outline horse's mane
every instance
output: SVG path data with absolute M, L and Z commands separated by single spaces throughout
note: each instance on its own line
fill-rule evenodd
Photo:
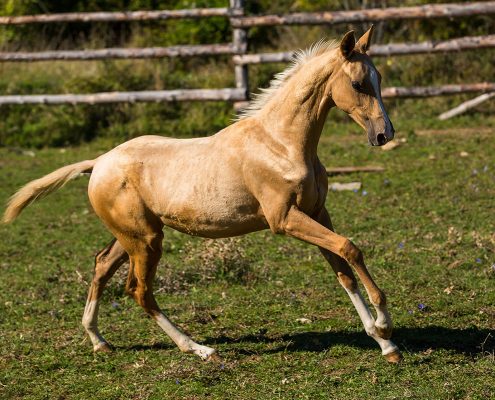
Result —
M 261 93 L 256 93 L 252 94 L 253 99 L 249 103 L 239 114 L 238 120 L 253 116 L 271 100 L 279 89 L 308 62 L 314 58 L 336 48 L 338 44 L 335 40 L 330 41 L 322 39 L 311 46 L 307 49 L 303 50 L 303 49 L 296 51 L 291 58 L 291 64 L 283 71 L 275 75 L 274 79 L 271 80 L 268 88 L 261 88 L 259 89 Z

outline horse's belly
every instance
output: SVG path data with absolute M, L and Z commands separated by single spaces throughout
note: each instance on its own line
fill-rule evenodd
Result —
M 266 228 L 266 221 L 260 209 L 259 203 L 254 197 L 240 182 L 224 179 L 199 179 L 191 177 L 187 185 L 181 187 L 174 185 L 163 187 L 162 195 L 154 204 L 152 211 L 158 216 L 165 225 L 186 233 L 193 235 L 208 237 L 225 237 L 239 235 Z M 210 177 L 215 175 L 209 173 Z
M 181 207 L 175 207 L 174 211 L 165 213 L 159 217 L 165 225 L 177 230 L 191 235 L 212 238 L 217 238 L 235 236 L 244 234 L 268 228 L 266 221 L 253 207 L 245 206 L 231 207 L 213 207 L 189 208 L 185 205 Z

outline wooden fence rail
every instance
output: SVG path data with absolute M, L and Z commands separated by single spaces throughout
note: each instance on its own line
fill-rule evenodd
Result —
M 278 15 L 242 16 L 242 7 L 218 8 L 205 8 L 178 10 L 137 11 L 115 12 L 64 13 L 18 16 L 6 16 L 0 17 L 0 25 L 13 25 L 35 23 L 78 22 L 121 22 L 178 19 L 183 18 L 198 18 L 218 16 L 230 17 L 233 28 L 248 28 L 256 26 L 333 24 L 392 20 L 442 18 L 449 17 L 449 18 L 482 14 L 495 13 L 495 1 L 480 2 L 433 4 L 419 6 L 382 8 L 344 11 L 333 11 L 306 13 L 297 13 Z
M 229 88 L 225 89 L 209 89 L 167 90 L 124 92 L 108 92 L 88 94 L 65 94 L 43 95 L 12 95 L 0 96 L 0 105 L 46 104 L 47 105 L 70 104 L 74 105 L 81 104 L 131 103 L 136 102 L 162 102 L 185 101 L 226 101 L 241 102 L 246 99 L 244 88 Z M 412 98 L 437 96 L 466 93 L 495 91 L 495 83 L 483 83 L 426 87 L 391 87 L 382 89 L 382 97 L 387 98 Z
M 486 36 L 463 37 L 442 41 L 428 41 L 417 43 L 402 43 L 382 45 L 373 45 L 368 53 L 374 57 L 408 55 L 426 53 L 441 53 L 484 48 L 491 48 L 495 47 L 495 35 L 484 35 Z M 270 63 L 289 62 L 295 53 L 295 51 L 287 51 L 289 52 L 267 53 L 236 55 L 232 58 L 235 64 L 251 64 Z
M 242 101 L 246 99 L 244 89 L 230 88 L 224 89 L 193 89 L 144 91 L 126 92 L 107 92 L 88 94 L 65 94 L 43 95 L 12 95 L 0 96 L 0 105 L 45 104 L 53 105 L 66 104 L 89 104 L 122 103 L 147 102 L 197 101 Z
M 436 86 L 414 87 L 390 87 L 382 89 L 382 97 L 387 98 L 414 98 L 429 97 L 451 95 L 456 94 L 480 92 L 488 92 L 495 91 L 495 83 L 487 82 L 482 83 L 462 84 L 455 84 Z
M 239 43 L 226 43 L 224 44 L 192 45 L 185 45 L 165 47 L 135 48 L 111 48 L 91 50 L 78 50 L 31 52 L 0 52 L 0 61 L 23 62 L 50 61 L 78 61 L 112 59 L 140 59 L 174 57 L 185 57 L 215 55 L 234 55 L 233 60 L 236 65 L 241 65 L 265 63 L 289 62 L 296 51 L 275 53 L 241 54 L 246 52 L 245 44 Z M 374 45 L 368 53 L 375 57 L 408 55 L 426 53 L 442 53 L 485 48 L 495 48 L 495 35 L 487 35 L 485 36 L 463 37 L 442 41 L 428 41 L 417 43 L 401 43 L 381 45 Z
M 171 10 L 143 11 L 108 12 L 70 13 L 46 14 L 18 16 L 4 16 L 0 17 L 0 25 L 15 25 L 37 23 L 57 23 L 80 22 L 123 22 L 142 21 L 161 20 L 191 18 L 195 19 L 199 18 L 219 16 L 229 17 L 236 15 L 236 11 L 230 8 L 197 8 L 195 9 Z
M 15 104 L 99 104 L 103 103 L 177 101 L 234 101 L 238 105 L 248 100 L 248 64 L 271 62 L 288 62 L 294 52 L 247 54 L 247 29 L 253 26 L 334 24 L 371 21 L 398 20 L 424 18 L 459 17 L 463 16 L 495 14 L 495 1 L 440 4 L 429 4 L 421 6 L 327 12 L 250 16 L 244 16 L 244 0 L 229 0 L 229 8 L 203 8 L 186 10 L 74 13 L 0 17 L 0 25 L 13 25 L 33 23 L 78 22 L 117 22 L 162 20 L 184 18 L 198 18 L 220 16 L 228 18 L 233 29 L 232 43 L 218 44 L 141 48 L 112 48 L 92 50 L 51 51 L 37 52 L 0 52 L 0 61 L 28 61 L 124 59 L 198 56 L 213 55 L 233 55 L 236 88 L 146 91 L 136 92 L 116 92 L 85 94 L 25 95 L 0 96 L 0 105 Z M 401 44 L 375 45 L 370 51 L 373 56 L 385 56 L 411 54 L 461 51 L 477 48 L 495 47 L 495 34 L 475 37 L 463 37 L 444 41 Z M 475 92 L 495 92 L 495 83 L 481 83 L 427 87 L 393 87 L 383 89 L 383 97 L 423 97 Z
M 453 3 L 443 4 L 431 4 L 420 6 L 383 8 L 343 11 L 335 11 L 304 13 L 297 13 L 282 15 L 272 15 L 250 16 L 232 18 L 232 26 L 239 28 L 248 28 L 258 26 L 295 25 L 330 25 L 346 23 L 369 22 L 392 20 L 421 19 L 464 17 L 481 14 L 495 14 L 495 1 L 487 1 L 485 2 Z
M 215 55 L 232 55 L 244 52 L 231 43 L 223 44 L 195 45 L 187 45 L 164 47 L 136 48 L 110 48 L 91 50 L 44 51 L 42 52 L 0 52 L 0 61 L 28 62 L 43 61 L 81 61 L 111 59 L 143 59 L 156 58 L 185 57 Z

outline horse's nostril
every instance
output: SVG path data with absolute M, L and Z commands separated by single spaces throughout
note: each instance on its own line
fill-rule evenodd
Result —
M 378 134 L 377 134 L 376 138 L 378 143 L 378 145 L 382 145 L 386 143 L 387 139 L 386 141 L 386 136 L 382 133 Z

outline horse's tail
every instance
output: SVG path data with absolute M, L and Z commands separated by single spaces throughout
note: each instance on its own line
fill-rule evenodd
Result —
M 86 160 L 80 162 L 62 167 L 43 177 L 28 183 L 14 194 L 10 199 L 3 216 L 3 223 L 10 223 L 20 214 L 22 210 L 33 202 L 55 191 L 63 186 L 69 181 L 75 178 L 82 173 L 91 173 L 96 160 Z

